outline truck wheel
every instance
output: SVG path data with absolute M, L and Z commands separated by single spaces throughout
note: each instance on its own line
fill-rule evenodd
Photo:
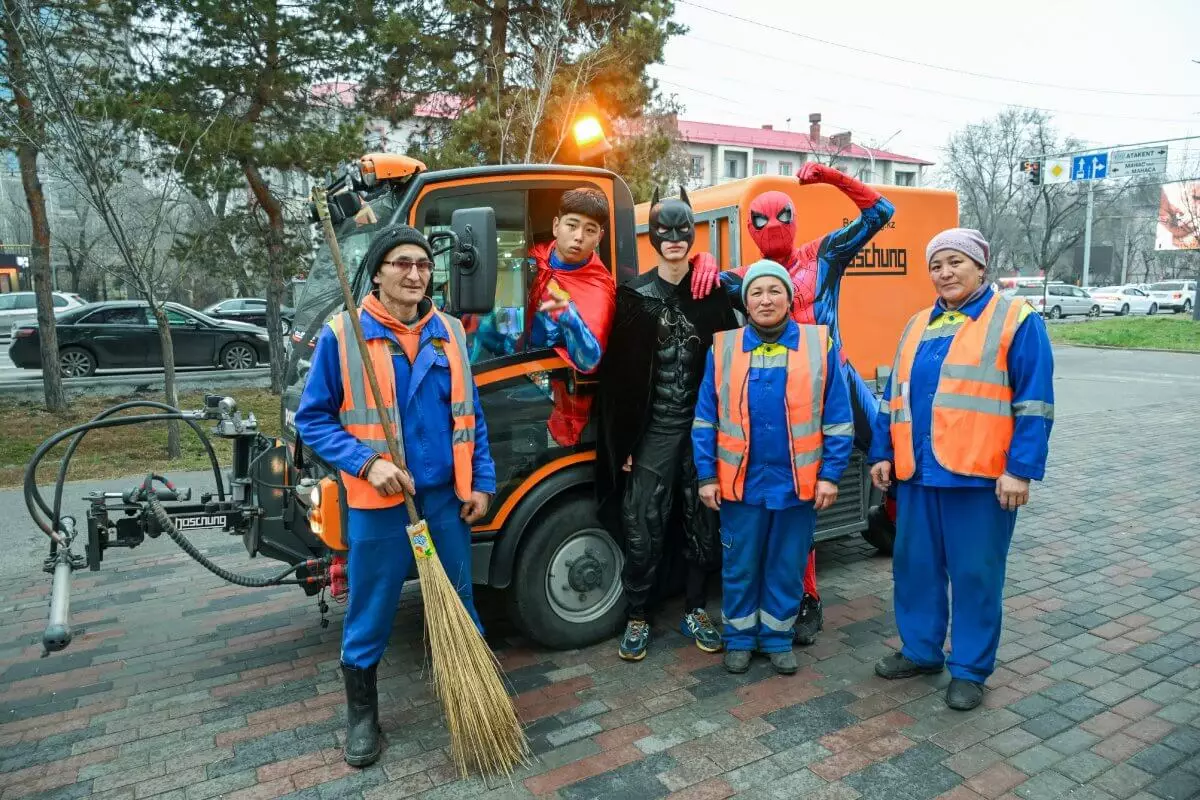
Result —
M 596 517 L 595 504 L 590 498 L 578 497 L 567 501 L 546 515 L 524 536 L 508 593 L 510 615 L 522 632 L 541 645 L 556 649 L 574 649 L 593 644 L 613 635 L 625 616 L 621 578 L 623 555 L 621 545 L 612 538 Z
M 871 508 L 868 514 L 868 526 L 862 533 L 862 537 L 882 555 L 892 556 L 896 533 L 895 526 L 888 516 L 882 504 Z

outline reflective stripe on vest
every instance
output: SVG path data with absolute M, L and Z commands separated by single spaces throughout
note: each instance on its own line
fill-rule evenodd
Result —
M 718 388 L 717 429 L 717 477 L 723 499 L 739 501 L 743 498 L 745 477 L 750 442 L 749 373 L 751 368 L 777 367 L 786 369 L 785 403 L 790 433 L 789 447 L 797 496 L 804 501 L 812 500 L 823 455 L 823 437 L 822 418 L 829 335 L 826 326 L 799 325 L 799 347 L 781 354 L 765 355 L 743 350 L 745 328 L 718 333 L 714 339 L 714 382 Z M 834 425 L 827 429 L 830 435 L 840 435 L 844 426 Z M 697 420 L 693 427 L 712 427 L 712 423 Z
M 467 500 L 471 495 L 475 432 L 475 416 L 473 384 L 464 333 L 460 321 L 435 310 L 433 314 L 440 319 L 454 344 L 453 348 L 443 345 L 450 372 L 450 411 L 453 422 L 452 446 L 455 490 L 460 499 Z M 383 427 L 380 422 L 360 352 L 354 341 L 348 312 L 341 312 L 328 323 L 338 343 L 343 393 L 338 419 L 346 431 L 386 459 L 391 460 Z M 390 339 L 378 338 L 366 341 L 372 369 L 378 382 L 391 429 L 396 433 L 400 422 Z M 402 502 L 400 495 L 382 496 L 364 479 L 342 471 L 348 506 L 353 508 L 368 509 L 392 507 Z
M 936 462 L 953 474 L 997 479 L 1003 473 L 1012 436 L 1014 414 L 1032 412 L 1035 406 L 1022 403 L 1020 411 L 1013 405 L 1006 358 L 1021 320 L 1021 305 L 997 294 L 987 304 L 976 321 L 964 316 L 961 324 L 944 325 L 932 330 L 926 326 L 934 308 L 928 308 L 911 317 L 902 338 L 893 367 L 892 395 L 889 406 L 897 478 L 904 481 L 915 475 L 915 447 L 913 439 L 910 377 L 920 343 L 947 335 L 942 331 L 951 330 L 954 337 L 941 368 L 933 403 L 931 442 Z

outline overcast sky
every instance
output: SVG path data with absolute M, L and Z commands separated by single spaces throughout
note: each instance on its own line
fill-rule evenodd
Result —
M 1003 3 L 973 0 L 821 0 L 676 0 L 676 20 L 689 27 L 689 34 L 670 40 L 663 65 L 650 67 L 665 94 L 675 94 L 686 107 L 685 119 L 753 126 L 769 125 L 807 132 L 810 112 L 822 112 L 824 134 L 849 129 L 857 142 L 940 161 L 939 149 L 952 131 L 1012 104 L 1052 109 L 1058 128 L 1097 146 L 1200 134 L 1200 63 L 1200 0 L 1008 0 Z M 1183 143 L 1172 146 L 1172 162 L 1183 156 Z M 1200 155 L 1199 139 L 1190 143 L 1192 156 Z

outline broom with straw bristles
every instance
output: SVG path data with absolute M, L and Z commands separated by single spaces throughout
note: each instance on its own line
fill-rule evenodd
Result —
M 437 556 L 426 521 L 418 516 L 414 499 L 401 490 L 409 518 L 407 534 L 414 553 L 423 598 L 426 633 L 432 657 L 434 689 L 443 706 L 450 737 L 452 757 L 463 778 L 474 768 L 485 774 L 511 774 L 517 767 L 528 762 L 530 749 L 512 701 L 504 687 L 500 665 L 474 624 Z M 314 186 L 313 199 L 333 261 L 363 363 L 372 364 L 328 209 L 326 192 Z M 392 461 L 402 469 L 406 469 L 401 430 L 392 427 L 374 370 L 365 370 Z

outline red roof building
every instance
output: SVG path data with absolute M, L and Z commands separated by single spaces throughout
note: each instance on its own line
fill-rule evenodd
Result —
M 776 130 L 770 125 L 754 128 L 679 119 L 677 123 L 679 138 L 691 157 L 690 182 L 693 187 L 708 186 L 753 175 L 768 174 L 792 175 L 805 162 L 814 160 L 836 167 L 869 183 L 914 186 L 922 185 L 925 171 L 933 163 L 922 159 L 873 148 L 853 141 L 850 131 L 824 137 L 820 128 L 821 114 L 811 114 L 807 133 Z

